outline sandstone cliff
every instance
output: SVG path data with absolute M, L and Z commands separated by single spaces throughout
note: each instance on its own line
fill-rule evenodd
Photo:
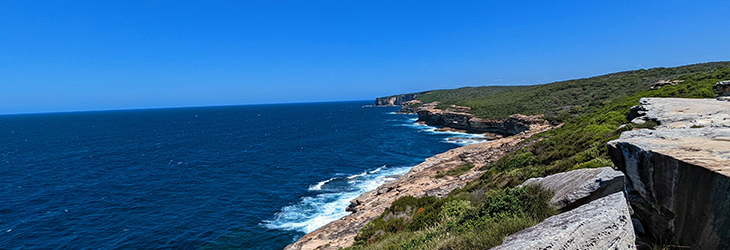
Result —
M 409 101 L 415 100 L 418 96 L 423 94 L 427 92 L 421 92 L 417 93 L 405 94 L 390 96 L 386 97 L 376 98 L 374 106 L 396 106 L 401 105 L 406 102 Z
M 627 175 L 629 200 L 646 233 L 656 242 L 673 244 L 696 249 L 730 249 L 730 156 L 730 102 L 705 99 L 643 98 L 638 109 L 639 121 L 653 120 L 659 124 L 654 130 L 644 129 L 624 132 L 619 139 L 609 142 L 609 153 L 616 166 Z
M 543 115 L 527 116 L 519 114 L 512 115 L 508 118 L 504 120 L 496 120 L 479 118 L 474 115 L 469 113 L 466 107 L 452 106 L 452 109 L 443 110 L 432 108 L 422 108 L 417 111 L 418 117 L 418 121 L 423 122 L 428 125 L 453 128 L 454 129 L 463 130 L 470 133 L 493 133 L 506 136 L 518 134 L 529 129 L 530 126 L 537 125 L 548 125 L 547 121 L 542 119 Z

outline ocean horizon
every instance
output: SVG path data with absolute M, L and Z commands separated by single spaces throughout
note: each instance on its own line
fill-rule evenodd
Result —
M 69 249 L 128 249 L 151 248 L 184 249 L 280 249 L 307 233 L 350 213 L 344 210 L 352 199 L 407 171 L 426 158 L 462 145 L 477 142 L 467 138 L 479 136 L 438 131 L 433 127 L 417 124 L 415 115 L 396 114 L 397 107 L 367 107 L 373 102 L 363 101 L 301 103 L 49 113 L 0 115 L 1 166 L 0 174 L 4 179 L 0 193 L 0 246 L 11 249 L 34 248 Z M 456 141 L 446 140 L 452 136 L 467 137 Z

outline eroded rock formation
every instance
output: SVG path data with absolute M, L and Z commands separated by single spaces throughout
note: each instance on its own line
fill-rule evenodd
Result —
M 418 117 L 418 121 L 423 122 L 428 125 L 437 126 L 448 127 L 472 133 L 483 133 L 488 132 L 503 135 L 511 135 L 518 134 L 529 129 L 530 126 L 538 124 L 547 126 L 548 122 L 544 120 L 542 115 L 528 116 L 517 114 L 511 116 L 504 120 L 496 120 L 479 118 L 472 114 L 464 112 L 464 107 L 457 106 L 450 109 L 443 110 L 432 108 L 422 108 L 417 111 Z
M 609 153 L 614 163 L 626 176 L 629 183 L 629 201 L 647 233 L 653 237 L 655 241 L 699 249 L 730 249 L 730 177 L 730 103 L 709 99 L 646 98 L 641 100 L 646 120 L 654 120 L 660 124 L 653 130 L 645 129 L 623 132 L 619 139 L 609 142 Z
M 719 81 L 721 82 L 717 82 L 714 87 L 713 85 L 713 90 L 718 93 L 718 98 L 716 99 L 722 101 L 726 101 L 730 100 L 730 81 Z
M 406 102 L 409 101 L 415 100 L 419 95 L 426 93 L 427 92 L 421 92 L 417 93 L 404 94 L 392 96 L 377 98 L 376 98 L 375 102 L 375 106 L 396 106 L 401 105 Z

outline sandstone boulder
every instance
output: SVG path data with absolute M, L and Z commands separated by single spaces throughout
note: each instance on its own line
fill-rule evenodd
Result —
M 718 93 L 718 100 L 723 101 L 725 101 L 730 100 L 730 81 L 722 81 L 718 82 L 714 85 L 713 90 Z
M 613 193 L 623 191 L 625 186 L 625 179 L 624 174 L 609 167 L 586 169 L 580 169 L 552 175 L 542 178 L 530 178 L 521 185 L 539 185 L 556 193 L 550 201 L 550 204 L 563 211 L 570 210 L 587 203 Z
M 562 249 L 566 250 L 579 249 L 583 250 L 588 249 L 602 250 L 607 249 L 635 249 L 635 236 L 626 200 L 622 192 L 617 192 L 596 200 L 572 210 L 553 216 L 534 226 L 506 237 L 502 245 L 492 248 L 493 250 L 536 249 Z

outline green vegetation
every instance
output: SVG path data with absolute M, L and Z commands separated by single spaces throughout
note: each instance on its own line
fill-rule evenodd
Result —
M 464 196 L 439 199 L 432 197 L 415 198 L 411 197 L 405 197 L 398 200 L 378 218 L 364 227 L 355 238 L 356 242 L 351 249 L 486 249 L 500 244 L 505 236 L 531 226 L 548 217 L 558 212 L 549 206 L 549 201 L 553 194 L 537 186 L 528 186 L 520 188 L 504 189 L 500 191 L 493 191 L 478 197 L 472 196 Z
M 530 86 L 502 86 L 470 87 L 451 90 L 435 90 L 421 95 L 417 98 L 425 103 L 435 101 L 441 102 L 438 108 L 446 108 L 453 104 L 472 108 L 471 113 L 483 118 L 503 119 L 513 114 L 519 113 L 527 115 L 544 114 L 551 120 L 562 121 L 600 109 L 613 100 L 632 95 L 638 92 L 648 90 L 651 84 L 660 80 L 673 79 L 689 74 L 710 72 L 719 68 L 730 68 L 730 62 L 716 62 L 699 64 L 670 68 L 655 68 L 647 70 L 643 69 L 616 73 L 588 78 L 564 81 L 547 84 Z
M 470 163 L 466 163 L 454 169 L 449 170 L 444 172 L 440 171 L 437 172 L 437 175 L 433 176 L 436 178 L 442 178 L 446 176 L 451 176 L 458 177 L 472 169 L 474 165 Z
M 639 128 L 651 128 L 659 124 L 650 121 L 640 125 L 628 124 L 619 129 L 620 125 L 628 123 L 627 116 L 631 107 L 637 105 L 641 97 L 714 98 L 712 87 L 719 80 L 730 80 L 730 63 L 710 63 L 668 69 L 664 68 L 626 72 L 591 78 L 555 83 L 555 86 L 532 86 L 544 89 L 543 99 L 536 99 L 546 105 L 544 101 L 563 94 L 552 95 L 548 90 L 554 90 L 558 93 L 576 93 L 562 98 L 584 100 L 586 103 L 576 102 L 568 116 L 564 116 L 565 122 L 561 127 L 539 134 L 524 142 L 530 145 L 483 167 L 484 173 L 461 189 L 454 190 L 446 198 L 424 197 L 420 198 L 406 197 L 397 200 L 378 218 L 366 225 L 357 235 L 355 245 L 350 249 L 487 249 L 501 243 L 505 236 L 531 226 L 556 213 L 548 204 L 552 194 L 537 187 L 515 188 L 527 179 L 575 169 L 613 166 L 607 153 L 606 142 L 618 138 L 621 132 Z M 506 95 L 498 98 L 475 98 L 467 102 L 448 98 L 447 102 L 472 107 L 507 107 L 515 103 L 505 100 L 507 94 L 516 96 L 520 92 L 503 91 L 489 96 Z M 649 90 L 646 83 L 650 77 L 685 80 L 681 84 L 665 86 L 658 90 Z M 617 92 L 601 94 L 598 99 L 584 98 L 593 95 L 591 90 L 575 87 L 593 81 L 589 79 L 604 80 L 586 86 L 598 86 L 604 91 L 612 92 L 614 86 Z M 539 108 L 523 106 L 528 112 L 520 110 L 508 112 L 519 113 L 539 112 Z M 573 103 L 574 100 L 555 100 L 551 105 L 558 103 Z M 441 175 L 461 175 L 456 171 L 447 171 Z M 634 87 L 620 88 L 622 82 Z M 442 98 L 450 97 L 445 93 L 439 93 Z M 514 96 L 515 100 L 525 101 L 526 99 Z M 478 99 L 486 103 L 477 103 Z

